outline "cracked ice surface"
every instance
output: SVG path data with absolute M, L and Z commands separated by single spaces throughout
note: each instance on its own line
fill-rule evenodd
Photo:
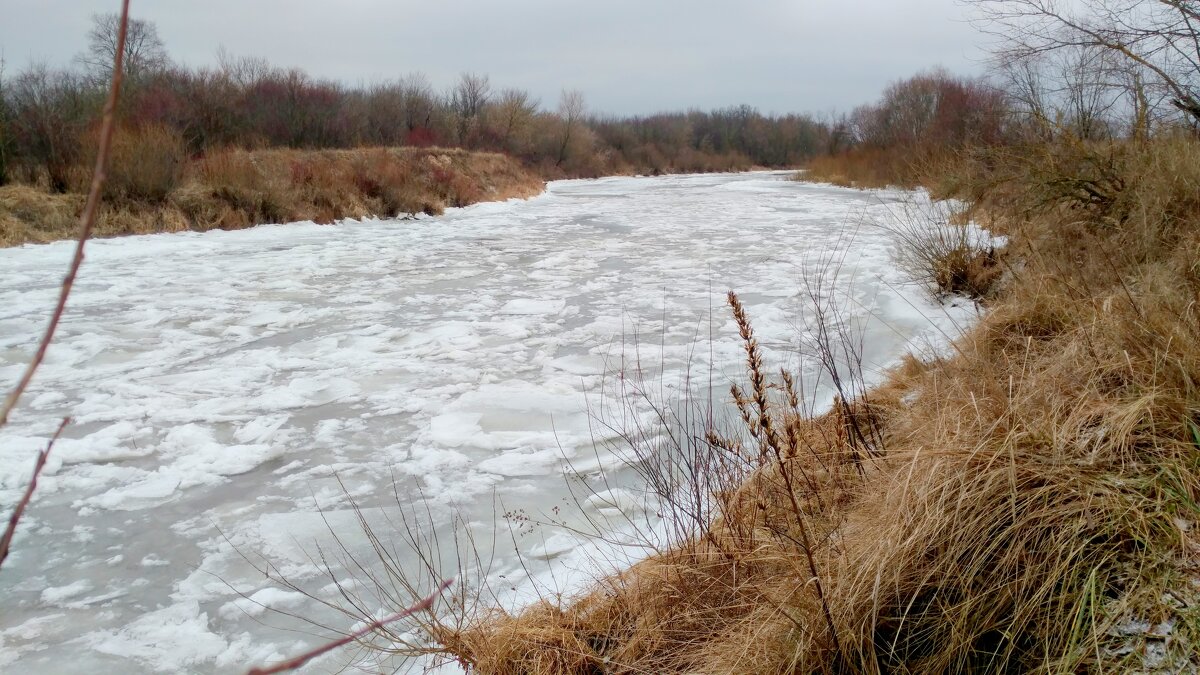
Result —
M 232 671 L 318 643 L 313 629 L 270 610 L 317 616 L 343 631 L 354 622 L 264 578 L 241 558 L 263 559 L 322 594 L 316 545 L 328 551 L 331 530 L 357 555 L 367 549 L 347 496 L 376 514 L 419 501 L 435 521 L 454 512 L 480 530 L 503 530 L 494 570 L 519 577 L 502 510 L 536 515 L 566 501 L 563 459 L 588 476 L 614 463 L 593 445 L 602 428 L 588 411 L 622 406 L 601 383 L 637 342 L 642 366 L 659 373 L 712 369 L 718 393 L 740 372 L 743 356 L 722 297 L 729 287 L 740 291 L 760 338 L 783 364 L 804 310 L 801 262 L 837 249 L 844 258 L 840 279 L 850 314 L 865 318 L 865 357 L 872 373 L 922 341 L 937 342 L 973 315 L 971 308 L 934 305 L 892 268 L 886 234 L 866 222 L 891 218 L 901 193 L 855 191 L 789 182 L 782 173 L 556 181 L 541 198 L 456 209 L 441 217 L 322 226 L 302 222 L 237 231 L 139 236 L 93 242 L 59 334 L 38 377 L 0 438 L 0 505 L 8 512 L 28 478 L 34 457 L 65 414 L 75 420 L 57 445 L 0 579 L 0 668 L 20 672 L 88 672 Z M 34 348 L 70 253 L 69 242 L 0 250 L 0 387 L 9 390 Z M 513 539 L 560 581 L 585 566 L 577 539 L 546 528 Z M 638 508 L 615 470 L 581 507 L 604 513 Z M 344 653 L 309 665 L 316 672 L 334 670 L 349 658 Z

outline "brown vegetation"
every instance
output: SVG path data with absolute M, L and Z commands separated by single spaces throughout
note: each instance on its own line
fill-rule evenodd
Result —
M 308 220 L 327 224 L 343 218 L 390 217 L 421 213 L 437 214 L 451 206 L 464 206 L 481 201 L 531 197 L 543 190 L 543 181 L 510 158 L 499 154 L 428 148 L 305 151 L 295 150 L 219 150 L 192 161 L 180 161 L 175 140 L 165 129 L 145 129 L 115 138 L 113 169 L 96 230 L 97 236 L 191 230 L 236 229 L 258 224 Z M 71 238 L 84 200 L 77 194 L 55 194 L 27 185 L 0 186 L 0 246 Z
M 810 160 L 799 179 L 862 188 L 873 188 L 890 186 L 914 187 L 939 174 L 945 164 L 955 162 L 959 154 L 968 149 L 993 148 L 1011 141 L 1019 131 L 1008 123 L 1011 116 L 1006 95 L 983 80 L 956 77 L 939 70 L 895 83 L 886 90 L 877 103 L 861 106 L 837 122 L 832 130 L 829 151 Z
M 139 21 L 129 27 L 137 47 L 129 50 L 128 84 L 121 111 L 128 143 L 146 135 L 139 152 L 158 147 L 160 162 L 176 155 L 180 146 L 190 157 L 230 148 L 350 149 L 364 147 L 452 147 L 509 154 L 548 178 L 583 177 L 617 174 L 734 170 L 757 166 L 793 167 L 820 150 L 828 128 L 810 115 L 765 115 L 750 106 L 625 118 L 600 117 L 589 111 L 583 92 L 564 90 L 559 101 L 541 102 L 520 89 L 495 90 L 488 75 L 466 73 L 440 93 L 424 75 L 413 74 L 367 87 L 316 79 L 301 70 L 276 68 L 261 59 L 221 56 L 219 67 L 195 69 L 172 63 L 153 23 Z M 0 66 L 0 185 L 12 182 L 42 185 L 55 192 L 68 192 L 94 140 L 95 115 L 103 95 L 101 84 L 111 71 L 115 16 L 97 15 L 78 69 L 57 69 L 35 63 L 13 73 Z M 149 186 L 152 196 L 162 196 L 162 182 L 133 186 L 137 192 Z M 155 169 L 158 178 L 171 178 L 167 165 Z
M 909 200 L 902 203 L 904 213 L 889 229 L 897 245 L 894 261 L 911 279 L 925 285 L 939 298 L 955 295 L 981 301 L 988 299 L 1005 272 L 1001 260 L 1002 251 L 997 251 L 989 237 L 981 237 L 977 229 L 970 227 L 969 214 L 962 205 L 953 201 L 931 202 Z

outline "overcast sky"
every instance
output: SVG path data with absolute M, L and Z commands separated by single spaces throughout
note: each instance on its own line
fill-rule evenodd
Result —
M 963 74 L 980 72 L 980 38 L 955 0 L 586 0 L 133 0 L 133 16 L 154 22 L 173 59 L 188 65 L 211 65 L 220 46 L 235 55 L 266 57 L 273 65 L 302 68 L 315 76 L 366 84 L 416 71 L 424 73 L 441 89 L 466 71 L 488 74 L 494 86 L 526 88 L 551 107 L 564 87 L 582 90 L 592 111 L 629 114 L 748 103 L 765 112 L 820 112 L 851 107 L 872 100 L 887 83 L 939 65 Z M 1 0 L 0 46 L 11 72 L 35 59 L 65 66 L 83 48 L 92 13 L 116 10 L 117 0 Z

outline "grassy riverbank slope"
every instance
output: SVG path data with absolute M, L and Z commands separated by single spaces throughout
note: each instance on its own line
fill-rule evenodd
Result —
M 967 215 L 1010 239 L 1005 251 L 959 251 L 998 283 L 985 292 L 986 315 L 941 358 L 908 358 L 882 387 L 815 417 L 807 413 L 789 377 L 765 363 L 748 318 L 732 301 L 747 347 L 748 377 L 737 397 L 745 425 L 737 430 L 694 429 L 702 443 L 668 449 L 702 469 L 669 482 L 712 511 L 665 508 L 680 530 L 695 533 L 579 597 L 547 600 L 516 615 L 499 612 L 480 623 L 433 631 L 451 655 L 482 673 L 1079 672 L 1194 672 L 1200 636 L 1200 217 L 1200 146 L 1190 137 L 1146 142 L 1056 143 L 990 153 L 983 162 L 964 157 L 932 181 L 971 204 Z M 946 279 L 947 256 L 932 256 L 928 278 Z M 832 353 L 847 342 L 833 333 L 822 339 Z
M 116 145 L 106 197 L 96 227 L 97 237 L 209 229 L 239 229 L 259 224 L 309 220 L 327 224 L 342 218 L 392 217 L 418 213 L 439 214 L 447 207 L 540 194 L 545 182 L 512 158 L 501 154 L 437 148 L 375 148 L 348 150 L 229 150 L 214 152 L 194 160 L 180 160 L 178 149 L 140 139 L 136 142 Z M 0 247 L 75 237 L 84 200 L 85 177 L 80 177 L 76 191 L 58 195 L 39 187 L 15 184 L 0 187 Z

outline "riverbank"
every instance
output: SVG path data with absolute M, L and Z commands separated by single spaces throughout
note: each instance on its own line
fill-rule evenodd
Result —
M 369 148 L 352 150 L 224 150 L 180 163 L 168 157 L 114 157 L 112 171 L 116 191 L 104 201 L 95 230 L 97 237 L 216 229 L 233 230 L 268 223 L 307 221 L 325 225 L 344 218 L 393 217 L 419 213 L 440 214 L 446 209 L 480 202 L 530 197 L 543 192 L 545 181 L 504 154 L 434 148 Z M 85 201 L 82 193 L 55 194 L 29 185 L 0 186 L 0 247 L 73 238 L 78 230 L 78 217 Z
M 6 610 L 0 618 L 2 668 L 31 674 L 61 672 L 61 644 L 81 671 L 93 672 L 237 672 L 303 651 L 352 623 L 332 575 L 371 612 L 407 597 L 394 580 L 428 570 L 404 536 L 405 518 L 443 542 L 436 570 L 452 575 L 456 523 L 471 523 L 490 570 L 519 583 L 522 568 L 508 534 L 514 518 L 559 512 L 580 528 L 615 511 L 598 498 L 575 514 L 570 489 L 598 492 L 637 484 L 608 445 L 597 446 L 595 415 L 649 421 L 655 418 L 629 382 L 606 376 L 615 364 L 643 359 L 647 387 L 673 386 L 689 367 L 722 381 L 741 370 L 736 328 L 721 307 L 723 288 L 739 288 L 764 343 L 787 344 L 803 304 L 796 295 L 797 261 L 838 253 L 845 268 L 835 292 L 877 303 L 876 321 L 859 308 L 873 362 L 887 362 L 973 316 L 969 302 L 944 313 L 890 265 L 890 239 L 881 227 L 849 231 L 841 225 L 847 212 L 883 222 L 908 195 L 798 184 L 779 172 L 556 181 L 537 199 L 483 203 L 405 222 L 367 219 L 328 227 L 305 222 L 242 229 L 116 237 L 93 242 L 60 331 L 23 405 L 0 433 L 0 502 L 13 503 L 29 483 L 30 463 L 66 415 L 74 420 L 56 446 L 0 580 Z M 17 378 L 35 349 L 72 245 L 65 242 L 0 249 L 0 378 Z M 527 570 L 560 580 L 586 558 L 587 540 L 563 539 L 546 526 L 516 532 Z M 364 670 L 391 672 L 398 665 L 355 650 L 337 651 L 316 670 L 339 670 L 352 658 Z M 389 571 L 363 532 L 355 504 L 389 548 Z M 581 480 L 564 482 L 563 461 L 570 461 Z M 715 337 L 712 350 L 697 349 L 697 336 Z M 315 597 L 285 588 L 279 574 Z M 381 581 L 350 587 L 364 573 Z M 251 564 L 275 566 L 269 578 Z
M 966 672 L 1193 671 L 1200 637 L 1200 270 L 1200 148 L 1189 138 L 1144 143 L 1048 144 L 990 156 L 986 167 L 963 160 L 937 178 L 940 191 L 967 199 L 966 216 L 1009 238 L 1006 251 L 977 251 L 971 263 L 993 260 L 1002 271 L 986 294 L 987 314 L 943 356 L 912 356 L 867 394 L 851 385 L 830 413 L 813 417 L 787 371 L 778 376 L 754 338 L 754 316 L 731 297 L 747 360 L 748 372 L 734 395 L 744 424 L 738 429 L 693 429 L 706 442 L 668 448 L 683 465 L 704 467 L 666 484 L 695 499 L 664 507 L 685 537 L 626 571 L 598 580 L 589 593 L 564 599 L 551 596 L 522 612 L 494 612 L 483 621 L 434 629 L 447 654 L 479 673 L 705 672 Z M 855 343 L 835 323 L 809 356 L 819 362 Z M 939 279 L 938 257 L 913 257 L 930 263 L 928 278 Z M 904 248 L 929 245 L 919 238 Z

